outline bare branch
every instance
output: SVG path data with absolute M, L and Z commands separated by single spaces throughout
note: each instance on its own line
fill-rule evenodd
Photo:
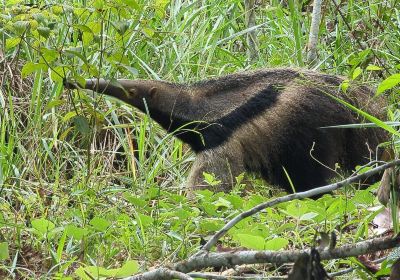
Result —
M 209 251 L 217 242 L 220 238 L 226 234 L 229 229 L 230 229 L 243 219 L 253 215 L 267 208 L 278 204 L 296 199 L 301 199 L 305 198 L 319 195 L 333 191 L 339 188 L 354 182 L 365 179 L 369 177 L 393 166 L 400 165 L 400 160 L 396 160 L 372 169 L 371 169 L 365 173 L 350 177 L 346 179 L 336 183 L 316 188 L 306 191 L 292 194 L 277 198 L 264 203 L 262 203 L 238 215 L 231 220 L 208 241 L 195 256 L 201 255 L 205 251 Z
M 248 47 L 247 51 L 249 58 L 250 61 L 254 61 L 258 58 L 257 41 L 257 36 L 255 28 L 254 30 L 248 32 L 246 37 L 247 39 L 247 43 Z M 256 25 L 255 10 L 255 0 L 244 0 L 245 8 L 245 14 L 246 28 L 252 28 Z
M 302 255 L 309 250 L 288 250 L 286 251 L 245 251 L 222 253 L 209 253 L 199 256 L 195 256 L 186 261 L 182 261 L 174 266 L 175 270 L 184 272 L 188 272 L 209 267 L 230 267 L 236 265 L 262 263 L 271 263 L 278 264 L 295 262 L 301 254 Z M 393 248 L 399 245 L 400 237 L 399 235 L 393 238 L 391 237 L 380 238 L 368 240 L 349 245 L 345 245 L 334 249 L 329 249 L 329 248 L 319 251 L 321 260 L 326 260 L 350 257 Z
M 157 269 L 137 275 L 130 277 L 122 279 L 125 280 L 167 280 L 171 279 L 190 280 L 194 280 L 193 278 L 186 274 L 181 272 L 171 270 L 167 268 L 162 267 Z
M 210 279 L 215 280 L 262 280 L 266 279 L 271 280 L 277 280 L 286 279 L 286 277 L 265 277 L 260 275 L 242 276 L 227 276 L 214 274 L 208 273 L 202 273 L 196 272 L 187 274 L 194 278 Z
M 316 45 L 317 47 L 319 29 L 321 18 L 321 8 L 322 0 L 314 0 L 313 5 L 312 17 L 310 29 L 308 45 L 307 49 L 308 49 L 307 59 L 309 64 L 311 64 L 315 62 L 317 56 Z

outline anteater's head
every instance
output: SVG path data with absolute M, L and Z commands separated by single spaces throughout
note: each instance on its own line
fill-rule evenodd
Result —
M 157 107 L 162 107 L 162 103 L 166 101 L 161 99 L 170 96 L 175 90 L 171 89 L 172 85 L 168 83 L 160 81 L 138 80 L 115 80 L 93 79 L 86 79 L 84 85 L 69 81 L 64 81 L 65 88 L 73 89 L 80 88 L 87 89 L 114 97 L 127 103 L 142 110 L 145 110 L 145 104 L 150 107 L 153 104 L 157 104 Z

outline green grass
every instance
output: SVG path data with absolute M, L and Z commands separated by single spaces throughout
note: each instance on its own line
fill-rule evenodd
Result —
M 281 6 L 279 1 L 265 1 L 256 9 L 260 55 L 258 60 L 250 64 L 246 56 L 246 28 L 243 1 L 141 1 L 128 12 L 125 4 L 67 0 L 62 7 L 57 2 L 45 1 L 48 6 L 37 9 L 6 1 L 0 22 L 3 45 L 0 49 L 0 68 L 2 85 L 0 92 L 0 248 L 7 247 L 8 253 L 0 254 L 0 277 L 11 278 L 15 276 L 31 279 L 68 279 L 85 276 L 79 268 L 94 266 L 116 269 L 131 259 L 137 261 L 142 271 L 154 266 L 187 258 L 199 248 L 201 238 L 206 238 L 220 228 L 228 219 L 280 192 L 249 175 L 238 179 L 237 185 L 231 194 L 199 192 L 197 201 L 187 200 L 181 187 L 194 156 L 185 145 L 166 133 L 145 114 L 119 102 L 89 93 L 63 90 L 60 76 L 80 78 L 93 76 L 162 79 L 179 82 L 188 82 L 248 69 L 282 66 L 303 66 L 303 50 L 308 38 L 310 12 L 303 11 L 299 1 L 289 1 L 288 6 Z M 399 69 L 399 5 L 394 1 L 351 1 L 341 7 L 343 19 L 332 4 L 326 3 L 320 35 L 318 71 L 351 76 L 358 66 L 363 71 L 357 79 L 375 85 L 389 74 L 385 71 L 365 71 L 368 64 L 379 65 L 394 75 Z M 270 209 L 242 222 L 223 239 L 223 245 L 270 248 L 272 239 L 280 238 L 273 248 L 304 248 L 312 245 L 316 231 L 340 231 L 339 244 L 345 244 L 368 237 L 368 224 L 376 213 L 367 208 L 378 203 L 370 192 L 346 190 L 334 197 L 328 195 L 318 200 L 295 201 Z M 389 109 L 389 120 L 399 121 L 398 91 L 394 90 L 391 99 L 394 106 Z M 325 263 L 331 272 L 351 264 L 353 260 L 338 260 Z M 365 273 L 359 269 L 345 279 Z M 277 275 L 281 270 L 270 269 L 269 273 Z M 258 240 L 258 244 L 247 244 L 250 239 Z M 358 42 L 368 50 L 361 50 Z

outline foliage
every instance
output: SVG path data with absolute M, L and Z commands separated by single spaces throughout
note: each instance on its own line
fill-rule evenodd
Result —
M 248 175 L 239 176 L 234 190 L 229 194 L 198 190 L 195 200 L 187 200 L 180 187 L 193 156 L 186 146 L 163 131 L 145 115 L 125 105 L 99 96 L 63 90 L 62 81 L 66 76 L 81 81 L 84 77 L 133 78 L 147 78 L 186 82 L 246 69 L 280 66 L 303 66 L 302 50 L 306 41 L 310 22 L 310 6 L 304 1 L 261 1 L 257 9 L 259 60 L 249 64 L 246 54 L 246 28 L 242 1 L 119 0 L 115 1 L 42 1 L 37 5 L 30 1 L 5 0 L 0 19 L 1 40 L 0 55 L 1 74 L 0 107 L 0 278 L 15 276 L 28 278 L 85 279 L 126 276 L 164 262 L 181 260 L 195 252 L 202 241 L 222 227 L 227 220 L 274 195 L 279 195 L 279 191 Z M 320 34 L 318 70 L 348 76 L 348 82 L 342 85 L 344 90 L 352 80 L 378 84 L 377 94 L 388 94 L 393 106 L 389 108 L 389 120 L 398 122 L 399 46 L 399 5 L 394 1 L 345 1 L 338 7 L 326 2 Z M 350 186 L 336 195 L 328 194 L 316 200 L 295 201 L 279 205 L 241 222 L 222 240 L 224 246 L 274 250 L 314 246 L 317 232 L 340 231 L 339 244 L 346 244 L 369 236 L 368 225 L 379 211 L 369 209 L 378 203 L 371 193 L 378 186 L 374 185 L 366 190 L 356 191 Z M 351 259 L 327 262 L 326 267 L 333 271 L 351 263 Z M 211 186 L 219 183 L 212 174 L 203 174 Z M 394 144 L 399 142 L 394 131 Z

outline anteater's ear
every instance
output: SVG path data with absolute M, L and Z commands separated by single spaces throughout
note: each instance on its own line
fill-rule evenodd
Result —
M 153 98 L 155 95 L 157 91 L 157 88 L 155 87 L 151 87 L 149 91 L 149 94 L 150 98 Z

